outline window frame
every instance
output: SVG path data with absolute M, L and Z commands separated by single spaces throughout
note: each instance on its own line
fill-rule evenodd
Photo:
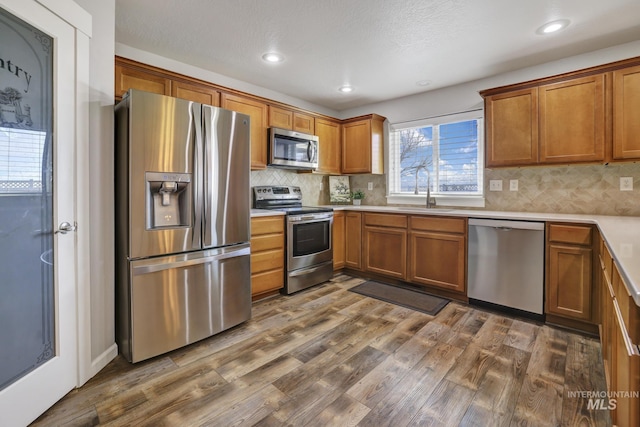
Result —
M 426 193 L 414 194 L 395 192 L 391 190 L 394 183 L 400 176 L 396 177 L 399 159 L 395 158 L 391 155 L 395 143 L 392 139 L 393 132 L 408 129 L 439 125 L 470 120 L 478 120 L 478 179 L 479 191 L 475 194 L 434 194 L 430 196 L 436 199 L 436 205 L 456 207 L 485 207 L 484 184 L 484 111 L 480 109 L 460 113 L 450 114 L 417 120 L 392 124 L 388 126 L 387 139 L 390 143 L 386 145 L 387 166 L 389 165 L 386 176 L 387 186 L 387 204 L 410 205 L 426 205 Z

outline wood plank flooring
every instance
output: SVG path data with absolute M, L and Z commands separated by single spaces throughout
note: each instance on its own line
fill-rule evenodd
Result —
M 587 399 L 569 397 L 568 391 L 606 391 L 599 342 L 592 338 L 452 302 L 434 317 L 347 291 L 364 280 L 338 274 L 329 282 L 291 296 L 281 296 L 254 303 L 252 319 L 233 329 L 174 352 L 133 365 L 118 357 L 80 389 L 74 390 L 34 422 L 33 426 L 357 426 L 610 426 L 608 411 L 589 409 Z

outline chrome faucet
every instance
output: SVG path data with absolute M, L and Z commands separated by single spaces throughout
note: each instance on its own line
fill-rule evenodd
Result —
M 430 180 L 428 177 L 427 186 L 426 205 L 426 207 L 427 209 L 432 208 L 436 206 L 436 202 L 435 198 L 431 198 L 430 193 Z

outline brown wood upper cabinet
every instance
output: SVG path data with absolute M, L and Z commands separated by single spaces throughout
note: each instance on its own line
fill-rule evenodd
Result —
M 636 159 L 640 159 L 640 121 L 639 117 L 640 107 L 640 65 L 619 70 L 613 71 L 613 159 L 623 160 Z
M 488 96 L 485 99 L 486 146 L 486 166 L 491 167 L 565 163 L 603 162 L 605 158 L 605 73 L 591 76 Z
M 538 88 L 530 88 L 521 90 L 485 97 L 486 147 L 486 167 L 527 165 L 536 164 L 538 160 Z
M 171 96 L 184 99 L 203 104 L 219 107 L 220 105 L 220 92 L 208 86 L 178 81 L 173 81 L 171 87 Z
M 130 89 L 136 89 L 163 95 L 171 96 L 171 79 L 167 76 L 162 75 L 135 65 L 132 62 L 117 58 L 115 65 L 115 94 L 116 100 L 120 100 L 125 93 Z
M 548 223 L 547 228 L 547 254 L 546 313 L 586 322 L 593 322 L 593 288 L 594 228 L 589 225 L 564 224 Z
M 540 163 L 563 163 L 602 162 L 605 156 L 605 73 L 591 76 L 573 79 L 563 82 L 539 86 L 539 123 Z
M 270 105 L 269 108 L 269 127 L 275 127 L 315 135 L 315 120 L 313 116 L 296 111 L 276 106 Z
M 456 218 L 425 216 L 411 216 L 409 234 L 409 264 L 408 281 L 413 283 L 432 286 L 459 293 L 466 293 L 466 256 L 467 220 L 463 218 Z
M 495 167 L 583 163 L 605 163 L 611 161 L 640 160 L 640 122 L 637 118 L 637 113 L 640 109 L 640 57 L 522 83 L 481 91 L 485 101 L 486 167 Z
M 254 99 L 233 94 L 223 93 L 221 97 L 221 107 L 249 115 L 251 119 L 251 170 L 267 169 L 267 124 L 268 108 L 266 104 Z
M 316 136 L 318 136 L 319 142 L 319 162 L 317 172 L 338 175 L 341 173 L 341 141 L 340 122 L 317 118 L 315 121 Z
M 358 117 L 344 121 L 342 125 L 342 173 L 349 174 L 365 173 L 372 174 L 380 174 L 384 173 L 384 154 L 383 123 L 386 118 L 373 114 L 371 115 Z

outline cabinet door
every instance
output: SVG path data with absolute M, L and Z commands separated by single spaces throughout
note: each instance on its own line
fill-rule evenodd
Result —
M 267 169 L 267 105 L 255 100 L 231 94 L 223 93 L 221 99 L 221 107 L 249 115 L 251 119 L 251 170 Z
M 464 235 L 426 232 L 420 232 L 412 231 L 409 235 L 409 282 L 433 286 L 452 291 L 464 293 L 466 288 L 465 268 L 466 262 L 466 239 Z
M 547 293 L 547 312 L 579 320 L 592 321 L 591 295 L 592 289 L 592 252 L 591 248 L 573 246 L 557 245 L 551 244 L 549 248 L 549 275 Z
M 362 268 L 361 251 L 362 253 L 362 220 L 361 213 L 357 212 L 347 212 L 345 216 L 345 267 L 351 268 L 359 270 Z
M 531 88 L 498 95 L 488 96 L 485 100 L 486 148 L 486 167 L 525 165 L 533 165 L 538 163 L 538 88 Z
M 217 107 L 220 105 L 220 93 L 214 89 L 205 85 L 201 85 L 177 81 L 172 81 L 171 96 Z
M 340 174 L 341 170 L 341 155 L 340 132 L 340 123 L 321 119 L 316 119 L 315 124 L 316 134 L 319 139 L 319 161 L 318 172 L 330 174 Z
M 624 69 L 613 72 L 613 159 L 640 159 L 640 120 L 638 117 L 638 111 L 640 111 L 640 66 Z
M 367 271 L 402 280 L 406 279 L 406 264 L 407 233 L 405 229 L 401 229 L 378 227 L 368 227 L 367 225 L 364 229 L 364 250 L 365 257 L 364 268 Z
M 333 255 L 333 260 L 334 270 L 342 269 L 345 265 L 345 213 L 342 211 L 334 212 L 332 233 Z
M 313 116 L 309 115 L 299 112 L 293 111 L 293 130 L 297 132 L 305 133 L 313 135 L 315 134 L 315 120 Z
M 143 91 L 165 95 L 171 95 L 171 80 L 167 77 L 157 75 L 152 73 L 146 72 L 140 69 L 126 66 L 122 64 L 116 63 L 115 70 L 115 98 L 120 99 L 130 89 L 138 89 Z
M 274 106 L 269 106 L 269 127 L 274 127 L 283 129 L 292 130 L 293 128 L 293 111 Z
M 342 159 L 342 172 L 346 174 L 351 173 L 371 173 L 371 120 L 361 120 L 359 121 L 344 124 L 342 128 L 343 132 Z
M 539 87 L 540 107 L 539 119 L 540 155 L 540 163 L 592 162 L 604 160 L 605 122 L 605 74 L 600 74 L 592 76 L 585 77 Z

